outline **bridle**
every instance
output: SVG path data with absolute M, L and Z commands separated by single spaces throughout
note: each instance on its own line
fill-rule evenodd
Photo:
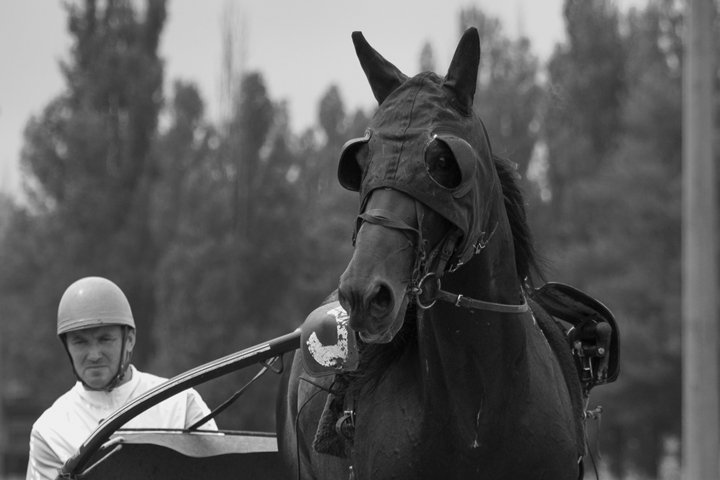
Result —
M 423 207 L 418 200 L 413 198 L 414 202 L 418 228 L 412 227 L 393 212 L 383 209 L 372 209 L 358 215 L 353 241 L 354 246 L 362 221 L 402 231 L 409 239 L 415 250 L 416 255 L 413 270 L 407 291 L 408 295 L 415 300 L 418 307 L 423 311 L 433 307 L 438 300 L 451 303 L 460 308 L 517 314 L 527 312 L 529 307 L 524 295 L 522 305 L 512 305 L 483 301 L 448 292 L 441 289 L 441 277 L 447 272 L 452 273 L 462 266 L 462 262 L 449 263 L 458 241 L 462 235 L 462 231 L 456 227 L 450 230 L 442 240 L 428 253 L 428 242 L 422 235 L 424 215 Z M 488 244 L 497 228 L 497 222 L 485 239 L 486 231 L 482 231 L 473 247 L 475 254 L 479 254 Z

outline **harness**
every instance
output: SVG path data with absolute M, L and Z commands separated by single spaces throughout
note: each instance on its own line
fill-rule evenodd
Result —
M 422 237 L 422 228 L 424 216 L 422 204 L 414 198 L 418 228 L 412 227 L 391 211 L 380 209 L 371 209 L 359 215 L 353 237 L 354 246 L 357 234 L 363 221 L 402 231 L 410 240 L 414 246 L 416 255 L 411 279 L 408 286 L 407 294 L 414 299 L 421 311 L 431 308 L 438 300 L 450 303 L 460 308 L 490 311 L 502 313 L 525 313 L 529 308 L 523 295 L 523 303 L 519 305 L 503 304 L 479 300 L 442 290 L 441 279 L 445 272 L 455 272 L 464 262 L 460 259 L 453 263 L 448 263 L 455 252 L 456 246 L 462 235 L 462 231 L 458 228 L 453 229 L 428 253 L 428 241 Z M 473 246 L 473 255 L 478 254 L 486 247 L 498 227 L 497 222 L 485 239 L 486 231 L 481 232 L 478 239 Z
M 595 386 L 614 382 L 619 374 L 620 348 L 619 328 L 613 314 L 604 304 L 575 288 L 558 282 L 551 282 L 530 293 L 531 298 L 552 316 L 572 325 L 571 329 L 563 329 L 574 358 L 585 400 L 589 398 L 590 390 Z M 416 258 L 407 294 L 411 296 L 422 311 L 429 309 L 439 300 L 450 303 L 461 308 L 516 314 L 528 311 L 529 307 L 524 295 L 522 305 L 511 305 L 483 301 L 448 292 L 441 289 L 441 277 L 446 272 L 455 272 L 463 263 L 459 260 L 453 264 L 448 263 L 455 251 L 456 245 L 462 234 L 459 228 L 452 229 L 431 252 L 427 253 L 428 243 L 422 236 L 423 208 L 418 200 L 414 199 L 418 228 L 412 227 L 391 211 L 380 209 L 372 209 L 359 215 L 353 240 L 353 245 L 363 221 L 403 231 L 413 241 L 412 234 L 417 240 L 415 244 Z M 473 254 L 479 254 L 488 244 L 497 229 L 497 222 L 488 236 L 483 229 L 473 247 Z
M 593 387 L 613 382 L 618 378 L 620 367 L 620 340 L 618 324 L 613 314 L 605 305 L 576 288 L 560 283 L 550 282 L 530 294 L 531 298 L 552 316 L 571 325 L 569 329 L 562 328 L 572 352 L 583 391 L 583 396 L 587 399 Z
M 616 322 L 611 312 L 598 301 L 578 290 L 563 284 L 550 283 L 530 293 L 534 305 L 539 306 L 550 315 L 574 326 L 568 330 L 560 328 L 560 338 L 553 350 L 558 356 L 560 349 L 570 347 L 565 355 L 572 358 L 576 366 L 582 393 L 577 395 L 578 403 L 573 408 L 578 416 L 579 463 L 583 458 L 587 443 L 584 423 L 587 418 L 599 419 L 603 408 L 588 410 L 589 393 L 594 386 L 614 382 L 619 372 L 619 333 Z M 450 262 L 462 233 L 458 228 L 452 229 L 432 250 L 428 251 L 428 241 L 423 237 L 422 230 L 424 215 L 423 206 L 414 198 L 418 228 L 413 227 L 391 211 L 383 209 L 372 209 L 360 214 L 357 219 L 353 240 L 354 245 L 362 221 L 402 231 L 414 246 L 416 256 L 407 293 L 417 304 L 419 314 L 435 305 L 438 300 L 450 303 L 460 308 L 515 314 L 524 313 L 530 309 L 528 301 L 523 294 L 523 304 L 513 305 L 482 301 L 442 290 L 441 277 L 447 272 L 454 272 L 462 265 L 462 261 Z M 334 430 L 338 437 L 347 441 L 351 452 L 355 429 L 355 400 L 351 394 L 340 398 L 329 398 L 341 412 L 334 424 Z M 497 222 L 490 232 L 482 231 L 472 248 L 473 255 L 481 253 L 491 240 L 497 228 Z M 571 381 L 575 375 L 565 371 L 564 375 L 572 396 Z M 335 445 L 335 451 L 341 456 L 345 456 L 344 450 Z M 353 478 L 352 465 L 349 476 Z M 547 325 L 543 332 L 548 335 Z
M 424 218 L 423 207 L 417 199 L 413 199 L 415 203 L 415 209 L 418 228 L 412 227 L 393 212 L 383 209 L 372 209 L 358 215 L 353 240 L 354 246 L 362 221 L 402 231 L 414 244 L 416 256 L 411 279 L 406 292 L 415 302 L 419 309 L 419 314 L 435 305 L 438 300 L 450 303 L 460 308 L 515 314 L 523 313 L 529 310 L 528 303 L 523 294 L 523 303 L 519 305 L 503 304 L 479 300 L 441 290 L 441 277 L 446 272 L 454 272 L 464 263 L 459 260 L 453 264 L 449 264 L 462 233 L 459 228 L 454 228 L 428 253 L 428 240 L 423 238 L 422 227 Z M 355 401 L 351 394 L 344 398 L 342 413 L 335 425 L 335 431 L 339 437 L 351 442 L 354 438 L 355 422 Z M 497 228 L 497 222 L 489 235 L 485 238 L 486 232 L 482 231 L 473 248 L 473 254 L 479 254 L 486 247 Z

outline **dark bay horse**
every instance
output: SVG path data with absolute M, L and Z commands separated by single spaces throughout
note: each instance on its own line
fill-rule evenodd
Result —
M 426 71 L 410 79 L 370 47 L 359 32 L 353 33 L 354 46 L 379 106 L 364 138 L 349 142 L 342 151 L 338 174 L 342 186 L 360 193 L 360 214 L 356 223 L 355 252 L 340 280 L 336 298 L 347 314 L 348 330 L 358 337 L 359 368 L 315 379 L 306 372 L 299 351 L 285 377 L 277 408 L 279 446 L 289 478 L 316 479 L 568 479 L 578 479 L 583 448 L 578 439 L 569 390 L 556 357 L 528 307 L 529 273 L 537 267 L 520 191 L 510 163 L 493 156 L 484 126 L 473 109 L 480 54 L 479 35 L 475 29 L 467 30 L 460 41 L 445 78 Z M 322 449 L 322 431 L 333 439 L 335 447 Z

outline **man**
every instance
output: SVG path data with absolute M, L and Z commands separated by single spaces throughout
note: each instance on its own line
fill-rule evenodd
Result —
M 102 421 L 130 401 L 167 380 L 138 370 L 129 363 L 136 337 L 134 321 L 129 303 L 120 288 L 109 280 L 98 277 L 88 277 L 76 281 L 65 291 L 58 308 L 57 333 L 70 359 L 77 382 L 73 388 L 59 398 L 33 425 L 30 442 L 30 455 L 27 474 L 27 480 L 56 479 L 58 471 Z M 194 389 L 189 389 L 166 400 L 129 421 L 123 428 L 187 428 L 209 413 L 209 409 Z M 215 422 L 210 419 L 201 429 L 217 430 Z

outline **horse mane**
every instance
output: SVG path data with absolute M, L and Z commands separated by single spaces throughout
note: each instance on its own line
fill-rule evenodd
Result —
M 493 155 L 493 159 L 502 189 L 504 205 L 513 239 L 515 254 L 516 271 L 524 291 L 529 292 L 533 287 L 533 274 L 543 280 L 541 260 L 534 246 L 533 236 L 527 221 L 525 206 L 526 202 L 521 186 L 516 164 L 505 158 Z M 334 389 L 337 393 L 356 395 L 365 385 L 374 388 L 378 385 L 389 365 L 396 361 L 417 338 L 417 308 L 414 302 L 407 307 L 403 326 L 388 344 L 367 344 L 358 339 L 360 362 L 356 371 L 343 373 L 337 377 Z
M 514 247 L 516 270 L 522 288 L 528 293 L 534 286 L 533 277 L 544 280 L 544 276 L 542 266 L 544 262 L 535 248 L 534 238 L 526 217 L 526 200 L 520 184 L 521 177 L 517 171 L 517 164 L 507 159 L 493 154 L 492 158 L 501 184 L 505 209 L 511 231 Z

